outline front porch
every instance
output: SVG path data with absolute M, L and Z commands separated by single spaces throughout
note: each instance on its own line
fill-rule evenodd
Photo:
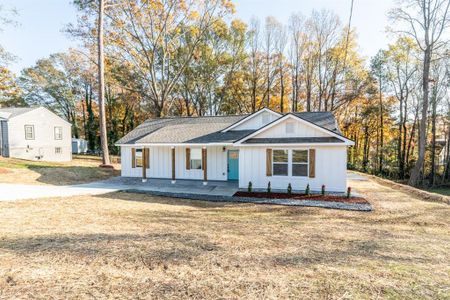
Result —
M 126 186 L 128 190 L 132 190 L 144 192 L 179 194 L 212 195 L 213 196 L 233 196 L 238 190 L 238 181 L 209 181 L 206 186 L 202 180 L 194 180 L 178 179 L 174 182 L 170 179 L 159 179 L 147 178 L 147 182 L 142 182 L 142 178 L 132 177 L 116 177 L 108 180 L 108 183 L 112 183 L 118 186 Z

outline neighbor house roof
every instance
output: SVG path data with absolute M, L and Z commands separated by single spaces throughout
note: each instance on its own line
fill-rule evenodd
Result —
M 223 132 L 223 130 L 240 121 L 249 116 L 247 115 L 235 115 L 233 116 L 214 116 L 192 117 L 171 117 L 156 119 L 150 119 L 141 124 L 118 141 L 116 143 L 120 145 L 129 144 L 182 144 L 231 143 L 238 141 L 258 130 L 231 130 Z M 294 114 L 298 117 L 340 135 L 341 134 L 334 116 L 331 112 L 300 112 Z M 309 138 L 269 139 L 262 141 L 259 139 L 250 139 L 245 142 L 249 144 L 262 142 L 273 143 L 326 143 L 343 142 L 337 138 L 331 137 L 329 138 Z
M 10 119 L 12 118 L 20 115 L 34 110 L 40 108 L 38 107 L 13 107 L 9 108 L 0 108 L 0 118 L 6 119 Z

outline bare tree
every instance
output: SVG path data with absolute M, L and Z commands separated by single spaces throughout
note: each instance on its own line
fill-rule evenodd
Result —
M 286 86 L 285 69 L 285 50 L 287 45 L 288 39 L 285 26 L 278 22 L 275 26 L 274 31 L 275 35 L 274 40 L 274 46 L 276 55 L 277 63 L 277 72 L 279 77 L 280 85 L 280 104 L 279 108 L 282 114 L 285 110 L 284 103 Z
M 423 55 L 422 76 L 422 91 L 423 95 L 421 117 L 419 129 L 419 143 L 418 158 L 410 176 L 409 184 L 417 187 L 425 158 L 425 149 L 427 137 L 427 120 L 429 100 L 430 67 L 433 54 L 441 49 L 448 42 L 444 38 L 444 33 L 449 29 L 450 23 L 449 12 L 450 0 L 403 0 L 400 7 L 391 11 L 390 16 L 393 20 L 401 23 L 406 24 L 406 29 L 394 30 L 401 34 L 409 36 L 414 39 L 421 50 Z
M 302 70 L 302 66 L 301 61 L 303 55 L 305 44 L 305 35 L 303 31 L 304 19 L 302 15 L 298 14 L 294 14 L 290 17 L 289 22 L 290 44 L 289 54 L 291 66 L 292 78 L 292 111 L 295 112 L 298 110 L 298 104 L 300 97 L 300 90 L 301 82 L 300 78 Z
M 254 113 L 257 109 L 256 105 L 257 101 L 257 94 L 259 83 L 261 64 L 260 52 L 261 48 L 260 43 L 260 22 L 257 18 L 252 18 L 250 22 L 250 27 L 248 33 L 249 55 L 250 80 L 251 98 L 251 112 Z
M 269 107 L 270 105 L 270 101 L 271 89 L 274 77 L 274 73 L 272 63 L 272 57 L 275 49 L 274 44 L 275 37 L 276 33 L 276 27 L 280 26 L 278 21 L 274 17 L 268 16 L 265 21 L 264 40 L 264 49 L 266 80 L 266 92 L 265 90 L 266 106 Z
M 105 90 L 104 67 L 104 52 L 103 31 L 104 9 L 105 4 L 103 0 L 99 0 L 98 11 L 98 72 L 98 85 L 99 115 L 100 135 L 102 155 L 102 166 L 110 166 L 110 161 L 107 136 L 106 120 L 105 103 L 104 94 Z

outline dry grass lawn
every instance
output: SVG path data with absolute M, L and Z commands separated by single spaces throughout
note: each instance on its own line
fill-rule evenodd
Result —
M 263 299 L 267 298 L 372 299 L 450 299 L 450 205 L 422 201 L 371 181 L 351 182 L 352 187 L 364 193 L 374 206 L 375 212 L 368 213 L 308 208 L 293 208 L 276 206 L 212 203 L 146 196 L 138 194 L 118 193 L 106 195 L 0 203 L 0 298 L 93 299 L 218 298 L 224 299 L 237 298 Z
M 99 168 L 101 161 L 99 157 L 91 156 L 74 156 L 72 161 L 62 163 L 54 162 L 30 161 L 12 158 L 6 158 L 0 157 L 0 183 L 42 184 L 59 185 L 66 185 L 84 183 L 99 180 L 106 179 L 112 176 L 116 176 L 120 175 L 120 164 L 113 164 L 115 170 Z

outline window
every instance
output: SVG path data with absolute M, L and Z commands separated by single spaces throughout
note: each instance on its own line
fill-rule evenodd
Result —
M 308 176 L 308 151 L 306 150 L 292 150 L 292 176 L 301 176 L 305 177 Z
M 287 134 L 293 134 L 294 132 L 294 123 L 292 122 L 288 122 L 286 123 L 286 127 L 285 129 Z
M 35 137 L 34 132 L 34 125 L 25 125 L 25 139 L 28 140 L 34 140 Z
M 141 149 L 136 149 L 135 152 L 135 166 L 138 167 L 142 167 L 143 165 L 143 150 Z
M 54 127 L 54 139 L 57 140 L 62 140 L 62 127 Z
M 273 150 L 273 175 L 282 176 L 287 176 L 288 174 L 288 150 Z
M 55 150 L 55 154 L 61 154 L 62 152 L 62 151 L 61 147 L 56 147 Z
M 190 169 L 202 169 L 202 153 L 201 149 L 191 149 L 190 156 Z

